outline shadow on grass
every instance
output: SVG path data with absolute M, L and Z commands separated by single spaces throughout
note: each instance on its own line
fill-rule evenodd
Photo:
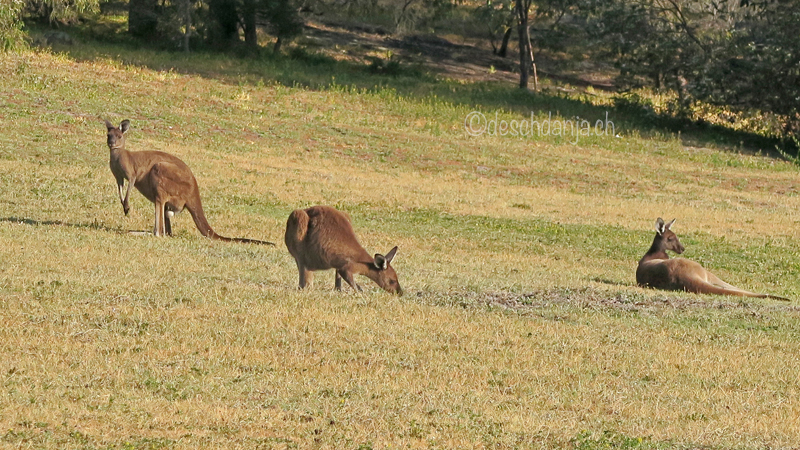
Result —
M 638 286 L 634 283 L 624 282 L 616 280 L 611 280 L 609 279 L 596 277 L 591 279 L 591 281 L 608 285 L 612 286 L 623 287 L 635 287 Z
M 431 99 L 483 111 L 502 110 L 518 113 L 524 118 L 549 114 L 566 119 L 577 117 L 585 118 L 591 122 L 608 116 L 625 136 L 635 135 L 656 137 L 668 135 L 679 136 L 684 145 L 718 147 L 729 150 L 766 154 L 777 159 L 784 159 L 774 148 L 783 144 L 780 140 L 752 133 L 655 113 L 638 105 L 623 101 L 618 105 L 594 105 L 589 94 L 563 92 L 555 89 L 535 93 L 521 90 L 514 85 L 498 82 L 465 83 L 451 80 L 442 80 L 418 66 L 363 64 L 351 61 L 338 61 L 328 56 L 294 46 L 287 55 L 277 55 L 263 49 L 259 53 L 241 52 L 240 56 L 208 51 L 197 51 L 190 54 L 144 47 L 141 42 L 134 41 L 119 30 L 99 36 L 82 29 L 73 30 L 85 38 L 86 43 L 58 49 L 77 61 L 92 61 L 100 59 L 120 60 L 123 64 L 144 67 L 154 70 L 196 75 L 235 85 L 246 83 L 254 85 L 277 83 L 285 86 L 317 90 L 352 88 L 369 92 L 393 91 L 401 97 L 422 100 Z
M 32 226 L 61 226 L 82 229 L 87 229 L 104 231 L 119 234 L 150 234 L 150 231 L 130 230 L 126 231 L 109 227 L 96 222 L 86 223 L 72 223 L 55 220 L 40 220 L 16 217 L 8 217 L 0 218 L 0 222 L 5 222 L 19 224 L 24 224 Z

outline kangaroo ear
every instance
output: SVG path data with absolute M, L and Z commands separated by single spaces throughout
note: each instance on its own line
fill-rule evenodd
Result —
M 391 263 L 396 255 L 398 248 L 396 245 L 395 247 L 390 250 L 385 256 L 387 264 Z
M 114 126 L 110 121 L 106 120 L 105 119 L 105 124 L 107 128 L 109 131 L 115 128 Z
M 655 228 L 655 229 L 659 235 L 663 234 L 666 228 L 665 224 L 662 218 L 659 217 L 656 221 Z
M 121 130 L 123 134 L 127 132 L 130 126 L 130 121 L 127 119 L 126 119 L 122 121 L 120 125 L 120 130 Z
M 673 220 L 666 224 L 665 226 L 665 230 L 670 230 L 672 225 L 675 223 L 676 219 L 673 219 Z
M 374 266 L 379 270 L 384 270 L 388 268 L 389 261 L 388 263 L 387 258 L 380 254 L 375 254 L 374 257 Z

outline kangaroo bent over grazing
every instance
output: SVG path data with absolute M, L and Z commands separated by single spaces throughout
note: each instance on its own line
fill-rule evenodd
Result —
M 170 154 L 158 151 L 148 151 L 130 152 L 125 149 L 125 134 L 130 126 L 130 120 L 123 120 L 118 129 L 106 119 L 107 141 L 110 151 L 110 167 L 117 183 L 119 197 L 126 215 L 130 212 L 129 198 L 131 187 L 135 186 L 146 198 L 155 204 L 155 223 L 153 231 L 154 236 L 172 235 L 171 217 L 185 208 L 189 211 L 198 229 L 204 236 L 218 240 L 270 245 L 275 243 L 242 238 L 229 238 L 216 234 L 208 223 L 203 211 L 197 183 L 189 167 L 180 159 Z M 129 182 L 123 198 L 125 179 Z
M 683 258 L 670 259 L 666 252 L 668 250 L 681 254 L 685 249 L 671 229 L 675 219 L 666 224 L 660 217 L 656 222 L 656 229 L 657 233 L 650 249 L 639 262 L 636 274 L 637 284 L 641 286 L 665 290 L 681 290 L 694 293 L 766 298 L 790 301 L 786 298 L 765 294 L 760 294 L 742 290 L 723 281 L 702 267 L 699 263 Z
M 349 218 L 346 214 L 327 206 L 315 206 L 304 210 L 299 209 L 292 212 L 288 218 L 285 239 L 288 251 L 295 259 L 299 273 L 299 288 L 303 288 L 313 280 L 313 271 L 332 269 L 336 270 L 335 288 L 341 291 L 342 277 L 354 289 L 360 291 L 361 287 L 354 280 L 354 274 L 365 275 L 389 293 L 403 294 L 395 271 L 390 264 L 397 252 L 397 246 L 390 250 L 386 255 L 376 254 L 372 258 L 359 243 L 356 237 Z

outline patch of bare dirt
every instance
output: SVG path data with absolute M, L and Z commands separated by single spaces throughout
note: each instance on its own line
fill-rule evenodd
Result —
M 660 292 L 653 295 L 635 292 L 610 292 L 587 288 L 580 289 L 557 289 L 539 290 L 527 293 L 493 292 L 480 293 L 470 292 L 448 293 L 417 293 L 418 297 L 437 303 L 442 303 L 464 307 L 479 306 L 498 307 L 513 310 L 520 313 L 535 313 L 545 308 L 560 305 L 591 309 L 595 308 L 612 309 L 633 312 L 643 311 L 656 312 L 670 310 L 712 309 L 745 311 L 756 315 L 770 311 L 785 311 L 800 312 L 800 306 L 782 303 L 773 303 L 769 300 L 749 300 L 712 296 L 690 295 L 675 295 Z
M 499 81 L 514 84 L 518 83 L 518 63 L 515 52 L 509 51 L 509 57 L 499 57 L 489 50 L 469 43 L 456 43 L 442 37 L 426 35 L 393 36 L 381 27 L 362 25 L 345 25 L 310 21 L 306 26 L 304 42 L 319 51 L 337 59 L 369 64 L 373 58 L 387 59 L 392 58 L 404 64 L 420 65 L 443 78 L 467 81 Z M 543 54 L 537 56 L 537 70 L 540 76 L 576 87 L 613 90 L 612 74 L 605 68 L 595 66 L 587 62 L 578 63 L 577 70 L 561 70 L 554 57 Z

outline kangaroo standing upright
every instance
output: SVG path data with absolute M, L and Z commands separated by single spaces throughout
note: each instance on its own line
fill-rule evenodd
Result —
M 299 273 L 299 288 L 303 288 L 313 280 L 313 271 L 332 269 L 336 269 L 335 288 L 341 290 L 342 278 L 354 289 L 360 291 L 361 287 L 354 281 L 354 274 L 365 275 L 389 293 L 403 294 L 395 271 L 390 264 L 397 252 L 397 246 L 390 250 L 386 255 L 376 254 L 372 258 L 359 243 L 356 237 L 349 218 L 346 214 L 327 206 L 315 206 L 304 210 L 299 209 L 292 212 L 288 219 L 285 237 L 285 241 L 288 251 L 295 259 Z
M 670 250 L 679 254 L 683 253 L 684 248 L 671 228 L 676 219 L 666 223 L 659 217 L 656 222 L 656 235 L 650 249 L 639 262 L 636 274 L 637 283 L 641 286 L 665 290 L 685 291 L 694 293 L 767 298 L 789 301 L 785 298 L 766 294 L 760 294 L 742 290 L 723 281 L 702 267 L 699 263 L 683 258 L 670 259 L 666 251 Z
M 108 130 L 107 141 L 110 151 L 110 167 L 117 183 L 119 197 L 126 215 L 130 212 L 129 198 L 131 187 L 135 186 L 146 198 L 155 204 L 155 222 L 153 232 L 154 236 L 172 235 L 171 217 L 185 208 L 189 211 L 198 230 L 205 236 L 217 240 L 270 245 L 275 245 L 270 242 L 241 238 L 229 238 L 219 235 L 210 227 L 204 214 L 196 180 L 189 167 L 180 159 L 170 154 L 158 151 L 147 151 L 131 152 L 125 149 L 125 134 L 130 126 L 130 120 L 123 120 L 118 129 L 106 119 L 105 124 Z M 129 182 L 123 198 L 125 179 Z

